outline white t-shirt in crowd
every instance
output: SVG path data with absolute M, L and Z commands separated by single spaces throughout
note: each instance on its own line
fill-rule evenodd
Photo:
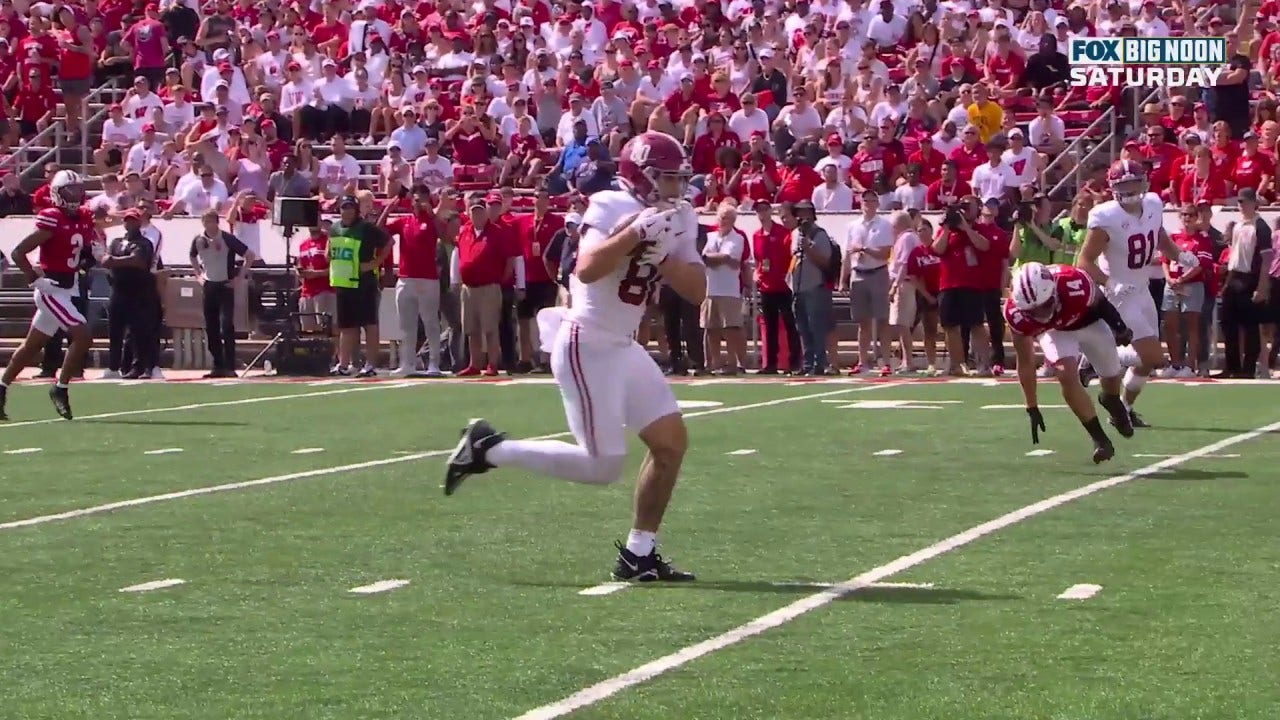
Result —
M 823 184 L 816 187 L 811 194 L 811 200 L 817 212 L 851 212 L 853 208 L 853 193 L 851 188 L 842 182 L 837 182 L 834 188 L 830 188 Z
M 891 248 L 895 239 L 890 221 L 878 215 L 869 220 L 862 215 L 849 223 L 842 252 L 846 256 L 857 249 L 868 250 Z M 864 253 L 858 256 L 855 266 L 860 269 L 867 270 L 883 266 L 887 263 Z
M 432 159 L 424 154 L 415 161 L 413 175 L 415 180 L 434 190 L 444 187 L 452 182 L 454 177 L 454 165 L 449 159 L 439 155 Z
M 1012 168 L 1003 161 L 994 166 L 989 162 L 979 165 L 974 169 L 971 180 L 971 186 L 975 194 L 983 201 L 994 198 L 998 199 L 1003 196 L 1006 188 L 1011 186 L 1016 178 Z
M 320 187 L 328 191 L 332 195 L 342 194 L 347 183 L 357 179 L 360 174 L 360 167 L 355 158 L 349 154 L 345 154 L 340 157 L 336 155 L 330 155 L 319 162 L 318 181 Z

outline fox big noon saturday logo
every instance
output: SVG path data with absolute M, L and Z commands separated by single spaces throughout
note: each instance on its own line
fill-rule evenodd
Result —
M 1072 39 L 1069 46 L 1070 84 L 1074 87 L 1103 86 L 1158 87 L 1207 87 L 1215 85 L 1227 61 L 1225 37 L 1161 37 L 1099 38 L 1087 37 Z

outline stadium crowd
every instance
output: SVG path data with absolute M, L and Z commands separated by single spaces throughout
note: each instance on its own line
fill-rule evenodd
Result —
M 1121 156 L 1147 164 L 1153 191 L 1184 212 L 1188 236 L 1210 235 L 1210 205 L 1276 201 L 1277 107 L 1273 66 L 1280 56 L 1279 4 L 1081 0 L 923 0 L 735 0 L 731 2 L 484 0 L 318 2 L 65 0 L 8 0 L 0 5 L 0 154 L 6 155 L 54 122 L 60 95 L 69 142 L 84 142 L 102 191 L 93 202 L 113 215 L 139 208 L 146 218 L 222 214 L 251 251 L 274 196 L 315 196 L 333 212 L 349 197 L 399 245 L 376 258 L 388 267 L 382 282 L 436 280 L 439 301 L 409 291 L 400 312 L 407 328 L 422 317 L 429 337 L 437 313 L 473 343 L 452 353 L 466 374 L 532 368 L 538 361 L 528 330 L 538 308 L 555 302 L 588 195 L 613 184 L 623 143 L 642 131 L 664 132 L 684 145 L 694 174 L 689 201 L 717 217 L 702 232 L 715 301 L 698 312 L 664 296 L 655 298 L 673 371 L 734 373 L 744 365 L 742 300 L 749 286 L 760 294 L 768 371 L 832 372 L 832 292 L 847 292 L 861 342 L 853 372 L 908 370 L 889 356 L 890 339 L 909 344 L 918 315 L 924 320 L 931 369 L 934 325 L 940 321 L 950 358 L 972 357 L 980 372 L 1001 372 L 1004 328 L 998 305 L 1011 263 L 1070 261 L 1092 201 L 1106 197 L 1106 161 L 1084 163 L 1080 135 L 1104 136 L 1114 125 L 1096 120 L 1114 108 Z M 1166 88 L 1148 97 L 1120 87 L 1069 88 L 1066 43 L 1076 36 L 1187 34 L 1225 36 L 1231 60 L 1215 89 Z M 1248 302 L 1223 315 L 1224 339 L 1257 356 L 1258 327 L 1274 320 L 1280 301 L 1250 296 L 1267 272 L 1236 245 L 1262 242 L 1218 237 L 1205 251 L 1227 271 L 1253 276 Z M 1201 308 L 1163 297 L 1168 271 L 1156 266 L 1151 278 L 1170 317 L 1196 315 L 1189 354 L 1177 334 L 1176 372 L 1201 372 L 1219 288 L 1209 285 Z M 99 128 L 85 123 L 87 94 L 111 77 L 129 88 Z M 299 252 L 305 299 L 326 292 L 318 252 Z M 13 213 L 48 204 L 47 185 L 27 198 L 7 179 L 0 206 Z M 825 247 L 822 213 L 863 213 Z M 1058 181 L 1078 171 L 1082 184 L 1068 211 L 1058 216 Z M 469 285 L 505 288 L 466 312 L 460 291 Z M 488 249 L 486 222 L 506 236 L 505 262 Z M 763 228 L 749 238 L 734 227 L 738 213 L 756 214 Z M 1252 361 L 1227 361 L 1229 373 L 1253 373 Z M 946 220 L 930 225 L 919 213 L 949 209 Z M 477 358 L 500 335 L 502 357 Z M 459 249 L 452 263 L 436 242 L 442 238 Z

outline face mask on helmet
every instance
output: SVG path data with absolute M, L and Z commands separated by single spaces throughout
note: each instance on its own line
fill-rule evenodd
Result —
M 1052 319 L 1057 309 L 1057 303 L 1056 298 L 1050 298 L 1044 302 L 1025 311 L 1026 314 L 1034 320 L 1040 322 L 1046 322 Z
M 63 204 L 69 206 L 77 206 L 82 202 L 85 196 L 85 190 L 83 184 L 77 182 L 64 185 L 58 189 L 56 194 Z
M 690 175 L 686 173 L 678 173 L 664 172 L 658 174 L 653 184 L 659 199 L 666 201 L 673 201 L 682 200 L 686 195 L 688 190 Z
M 1135 202 L 1141 199 L 1143 195 L 1147 192 L 1147 183 L 1145 180 L 1137 178 L 1116 183 L 1112 187 L 1112 191 L 1115 197 L 1118 202 L 1127 203 Z

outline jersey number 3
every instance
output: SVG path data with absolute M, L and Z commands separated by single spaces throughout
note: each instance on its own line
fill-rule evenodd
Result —
M 1129 269 L 1138 270 L 1146 267 L 1150 264 L 1157 246 L 1157 241 L 1154 230 L 1144 234 L 1135 234 L 1130 236 L 1127 241 L 1127 257 Z
M 621 301 L 629 305 L 637 306 L 644 305 L 656 289 L 660 276 L 657 268 L 641 261 L 638 257 L 632 257 L 630 261 L 625 274 L 619 283 L 618 294 Z

